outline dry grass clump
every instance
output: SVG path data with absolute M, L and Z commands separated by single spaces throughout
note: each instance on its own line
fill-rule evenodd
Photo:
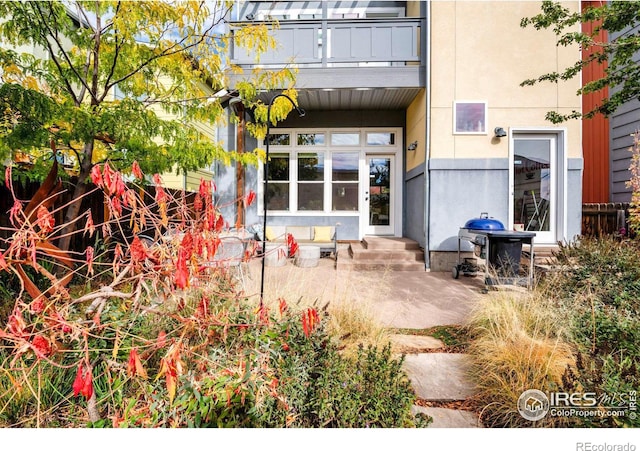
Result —
M 499 292 L 489 296 L 478 306 L 472 318 L 471 329 L 475 339 L 468 350 L 473 359 L 473 376 L 480 390 L 481 403 L 485 406 L 481 419 L 485 425 L 497 427 L 545 427 L 560 426 L 563 419 L 546 417 L 535 423 L 521 417 L 516 407 L 518 399 L 525 390 L 536 389 L 546 392 L 557 390 L 562 384 L 562 378 L 567 368 L 575 366 L 572 350 L 565 340 L 565 329 L 562 318 L 555 316 L 547 301 L 534 293 Z
M 389 334 L 386 329 L 382 327 L 371 311 L 369 302 L 365 299 L 357 302 L 349 302 L 339 301 L 329 304 L 328 309 L 328 331 L 331 336 L 337 338 L 346 353 L 352 353 L 361 345 L 365 347 L 371 346 L 378 347 L 384 347 L 390 340 Z

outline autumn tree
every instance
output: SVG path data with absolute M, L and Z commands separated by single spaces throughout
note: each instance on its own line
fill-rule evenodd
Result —
M 580 11 L 572 11 L 556 1 L 546 0 L 542 2 L 541 13 L 533 17 L 521 19 L 521 27 L 532 26 L 536 29 L 552 29 L 557 37 L 557 45 L 562 46 L 578 45 L 583 49 L 591 50 L 588 57 L 578 60 L 572 65 L 560 71 L 551 72 L 523 82 L 522 86 L 545 82 L 557 83 L 580 76 L 582 69 L 592 63 L 599 64 L 607 63 L 604 76 L 586 84 L 578 90 L 577 95 L 596 93 L 607 87 L 611 88 L 611 95 L 590 111 L 581 113 L 576 111 L 563 115 L 556 112 L 548 112 L 546 117 L 553 123 L 559 123 L 574 118 L 590 118 L 597 114 L 609 116 L 621 105 L 631 100 L 640 99 L 640 66 L 638 62 L 638 52 L 640 48 L 640 2 L 636 0 L 632 1 L 623 1 L 601 2 L 601 6 L 586 8 Z M 610 42 L 598 42 L 596 36 L 600 30 L 605 30 L 610 35 L 615 33 L 620 35 Z M 584 23 L 596 23 L 593 34 L 577 31 L 575 26 Z
M 230 31 L 225 22 L 233 1 L 92 1 L 50 1 L 0 2 L 0 72 L 3 83 L 0 87 L 0 161 L 5 161 L 15 151 L 50 157 L 61 149 L 74 157 L 78 179 L 73 189 L 73 199 L 79 199 L 87 190 L 92 167 L 106 161 L 116 168 L 128 168 L 135 159 L 147 173 L 163 172 L 175 167 L 185 171 L 206 167 L 219 158 L 256 163 L 256 153 L 230 154 L 202 130 L 201 123 L 214 123 L 225 118 L 223 106 L 213 94 L 227 87 L 227 78 L 231 71 L 237 71 L 226 58 L 229 46 L 243 47 L 257 56 L 275 44 L 264 24 L 249 25 Z M 260 112 L 267 108 L 256 100 L 258 88 L 290 87 L 294 77 L 291 68 L 277 71 L 254 72 L 235 86 L 246 105 Z M 65 223 L 72 227 L 80 212 L 80 202 L 72 202 L 65 213 Z M 58 246 L 68 250 L 71 230 L 63 230 Z M 273 118 L 285 116 L 292 107 L 281 104 Z M 258 135 L 265 125 L 254 124 L 249 129 Z

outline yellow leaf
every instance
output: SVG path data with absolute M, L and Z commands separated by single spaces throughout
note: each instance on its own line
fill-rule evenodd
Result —
M 33 90 L 39 90 L 38 82 L 35 78 L 31 76 L 26 76 L 23 82 L 23 86 L 28 89 Z

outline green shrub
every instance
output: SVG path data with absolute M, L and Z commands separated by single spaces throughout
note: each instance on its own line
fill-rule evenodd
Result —
M 394 359 L 391 355 L 391 348 L 389 344 L 382 349 L 360 346 L 354 357 L 346 357 L 339 353 L 335 344 L 321 331 L 318 339 L 312 342 L 297 340 L 276 364 L 283 397 L 270 399 L 264 409 L 261 426 L 271 427 L 340 428 L 359 427 L 402 427 L 423 426 L 426 424 L 412 418 L 411 408 L 416 398 L 408 380 L 401 368 L 403 359 Z
M 576 372 L 571 372 L 565 377 L 567 390 L 578 388 L 587 392 L 594 392 L 605 399 L 612 396 L 623 396 L 640 386 L 640 370 L 637 364 L 628 363 L 640 361 L 640 242 L 633 240 L 620 241 L 612 238 L 584 239 L 578 244 L 561 247 L 555 258 L 567 269 L 556 276 L 546 280 L 541 288 L 555 299 L 560 310 L 566 314 L 570 321 L 572 338 L 577 356 L 578 367 Z M 640 426 L 640 419 L 625 418 L 584 419 L 585 426 Z

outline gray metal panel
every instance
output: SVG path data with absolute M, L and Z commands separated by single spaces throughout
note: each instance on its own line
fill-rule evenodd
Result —
M 325 67 L 340 63 L 360 63 L 381 62 L 405 64 L 421 61 L 418 44 L 420 37 L 421 25 L 425 22 L 420 18 L 406 18 L 398 18 L 339 20 L 300 20 L 280 22 L 277 28 L 271 29 L 269 33 L 277 42 L 278 49 L 268 51 L 260 57 L 260 64 L 288 65 L 292 63 L 305 65 L 311 63 Z M 247 51 L 231 46 L 230 59 L 236 65 L 256 65 L 255 55 L 247 55 Z M 323 53 L 319 52 L 317 48 L 323 48 Z M 232 32 L 237 28 L 232 25 Z
M 631 162 L 631 153 L 629 149 L 633 144 L 633 138 L 631 135 L 640 129 L 640 102 L 633 100 L 620 106 L 609 118 L 610 136 L 610 190 L 611 202 L 629 202 L 631 199 L 631 190 L 626 187 L 626 182 L 629 180 L 631 175 L 628 169 Z M 629 33 L 638 33 L 640 26 L 636 26 L 621 33 L 611 33 L 610 40 L 613 41 L 621 35 Z M 634 58 L 635 62 L 640 62 L 640 54 L 636 54 Z M 618 88 L 611 88 L 609 93 L 614 94 Z
M 416 65 L 414 66 L 392 66 L 370 67 L 359 66 L 349 67 L 307 68 L 299 68 L 296 84 L 298 88 L 313 89 L 330 89 L 381 88 L 385 87 L 394 88 L 416 88 L 425 87 L 425 67 Z
M 565 238 L 568 241 L 574 241 L 582 232 L 582 190 L 569 188 L 567 194 L 567 219 L 567 234 Z M 581 187 L 583 173 L 582 169 L 573 169 L 577 165 L 572 163 L 573 158 L 568 160 L 567 183 L 567 187 Z M 582 159 L 574 159 L 578 160 L 582 161 Z
M 424 172 L 405 181 L 404 210 L 404 227 L 403 236 L 415 240 L 424 248 L 426 243 L 425 226 L 425 176 Z
M 409 60 L 414 59 L 418 56 L 417 45 L 417 27 L 399 26 L 392 28 L 392 48 L 391 55 L 393 59 L 397 59 L 397 58 Z
M 377 31 L 372 37 L 372 56 L 377 58 L 383 55 L 393 55 L 392 46 L 392 29 L 388 27 L 384 27 L 377 30 Z

